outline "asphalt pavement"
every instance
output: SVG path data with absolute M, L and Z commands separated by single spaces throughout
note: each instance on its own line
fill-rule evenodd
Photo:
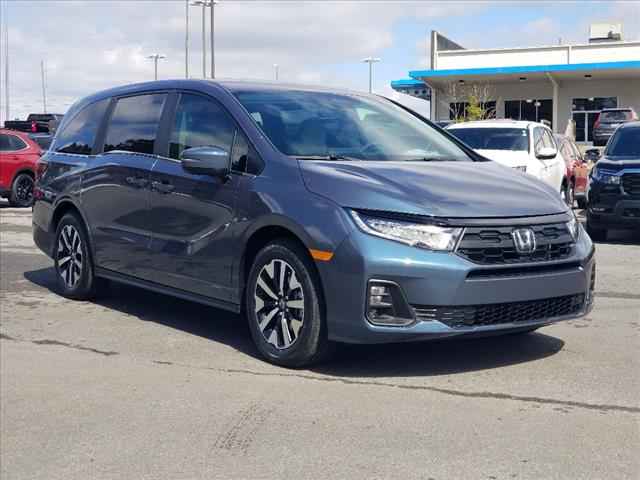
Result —
M 0 203 L 0 479 L 270 479 L 274 478 L 529 479 L 640 479 L 640 235 L 621 232 L 597 247 L 598 272 L 595 310 L 586 318 L 546 327 L 531 335 L 430 343 L 341 347 L 332 362 L 310 370 L 286 370 L 260 361 L 243 318 L 216 309 L 125 286 L 114 285 L 96 302 L 73 302 L 56 295 L 51 260 L 37 250 L 32 241 L 30 210 L 11 209 Z

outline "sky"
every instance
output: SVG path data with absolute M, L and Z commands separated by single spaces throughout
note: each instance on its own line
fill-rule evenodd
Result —
M 640 40 L 640 1 L 565 1 L 559 0 L 517 1 L 381 1 L 221 0 L 215 8 L 216 74 L 222 78 L 274 79 L 274 64 L 279 64 L 279 81 L 329 85 L 360 90 L 368 89 L 368 67 L 360 61 L 367 56 L 379 57 L 382 61 L 374 66 L 374 91 L 390 95 L 389 81 L 406 77 L 409 70 L 428 67 L 429 32 L 434 28 L 466 48 L 514 47 L 587 42 L 589 24 L 595 22 L 623 22 L 624 40 Z M 185 78 L 185 0 L 83 0 L 65 1 L 43 0 L 0 0 L 4 3 L 3 22 L 9 26 L 11 119 L 42 110 L 40 62 L 46 60 L 48 111 L 63 113 L 77 99 L 96 91 L 118 85 L 153 79 L 153 62 L 145 57 L 153 53 L 165 54 L 167 58 L 159 63 L 159 78 Z M 190 77 L 202 77 L 201 7 L 190 7 Z M 4 120 L 4 92 L 0 93 L 0 120 Z

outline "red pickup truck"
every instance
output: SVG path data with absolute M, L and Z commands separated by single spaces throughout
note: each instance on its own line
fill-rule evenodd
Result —
M 63 116 L 62 114 L 35 114 L 33 113 L 28 115 L 27 120 L 21 120 L 5 121 L 4 128 L 14 130 L 35 133 L 43 132 L 44 133 L 55 133 L 55 131 L 62 120 Z
M 0 128 L 0 197 L 9 198 L 10 206 L 21 207 L 32 206 L 36 165 L 42 153 L 40 146 L 25 133 Z

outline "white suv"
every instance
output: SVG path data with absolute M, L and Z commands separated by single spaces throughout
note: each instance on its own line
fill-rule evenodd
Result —
M 505 120 L 487 120 L 458 123 L 447 126 L 447 130 L 483 156 L 509 167 L 525 172 L 549 184 L 564 197 L 566 193 L 565 188 L 566 183 L 565 178 L 566 168 L 564 160 L 558 150 L 551 130 L 545 125 L 536 122 Z

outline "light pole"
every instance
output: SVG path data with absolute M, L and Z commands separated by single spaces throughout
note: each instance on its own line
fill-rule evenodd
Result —
M 216 0 L 210 0 L 210 16 L 211 14 L 210 21 L 211 25 L 210 26 L 210 31 L 211 53 L 211 78 L 215 79 L 216 74 L 215 69 L 215 15 L 214 17 L 215 5 L 220 2 Z
M 276 63 L 273 64 L 274 69 L 274 73 L 275 79 L 277 82 L 279 78 L 279 65 Z
M 47 107 L 46 86 L 46 72 L 45 61 L 41 59 L 41 75 L 42 85 L 43 107 L 43 113 L 46 114 L 47 112 Z
M 203 48 L 202 57 L 202 74 L 203 78 L 206 78 L 206 8 L 210 6 L 210 0 L 197 0 L 191 3 L 192 6 L 198 6 L 202 8 L 202 50 Z
M 4 67 L 4 79 L 5 107 L 5 121 L 10 119 L 10 70 L 9 65 L 10 61 L 9 48 L 9 35 L 8 31 L 9 21 L 8 17 L 9 13 L 8 11 L 9 7 L 8 2 L 0 1 L 0 27 L 5 27 L 0 29 L 0 43 L 2 43 L 2 48 L 0 52 L 0 57 L 3 61 Z M 0 72 L 0 77 L 3 75 Z
M 185 78 L 188 79 L 189 77 L 189 18 L 189 0 L 185 0 Z
M 203 53 L 202 64 L 203 78 L 207 78 L 206 71 L 206 8 L 211 8 L 210 14 L 211 28 L 210 36 L 211 50 L 211 78 L 215 78 L 215 36 L 214 31 L 215 27 L 214 8 L 218 1 L 216 0 L 196 0 L 190 4 L 193 6 L 198 6 L 202 7 L 202 37 Z
M 373 69 L 372 67 L 374 63 L 377 63 L 381 61 L 381 58 L 368 57 L 362 60 L 363 63 L 368 63 L 369 65 L 369 93 L 372 93 L 372 79 Z
M 161 59 L 165 59 L 166 57 L 165 55 L 156 53 L 148 56 L 147 57 L 148 59 L 152 59 L 154 62 L 154 76 L 155 80 L 158 80 L 158 61 Z

